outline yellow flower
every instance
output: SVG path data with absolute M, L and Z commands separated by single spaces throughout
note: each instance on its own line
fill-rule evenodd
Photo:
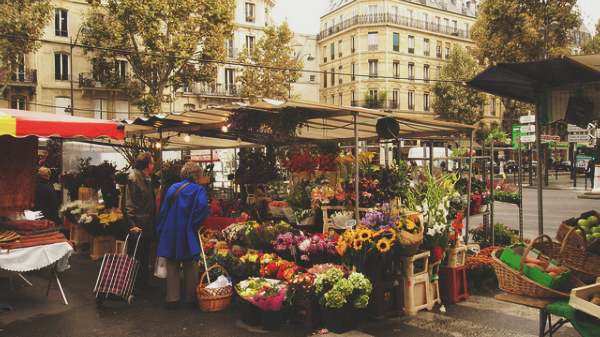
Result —
M 406 226 L 405 226 L 407 230 L 411 230 L 415 229 L 416 225 L 415 223 L 409 220 L 406 220 Z
M 360 231 L 358 235 L 358 238 L 363 241 L 369 240 L 372 236 L 372 231 L 370 230 L 365 228 Z
M 383 253 L 384 253 L 390 250 L 392 244 L 386 239 L 382 239 L 378 241 L 376 245 L 378 250 Z
M 354 249 L 357 250 L 357 251 L 362 249 L 363 245 L 363 241 L 361 240 L 355 240 L 354 243 Z
M 248 261 L 251 262 L 256 262 L 257 258 L 258 258 L 258 254 L 248 254 Z
M 100 205 L 96 207 L 97 210 L 101 210 L 105 208 L 105 206 L 104 205 Z
M 371 162 L 374 157 L 375 153 L 374 152 L 364 151 L 360 153 L 359 158 L 359 163 L 362 164 L 367 164 Z
M 392 234 L 391 235 L 391 237 L 387 239 L 391 242 L 394 242 L 392 241 L 396 240 L 396 234 L 395 230 L 390 228 L 391 229 L 389 229 L 384 232 Z
M 340 242 L 336 247 L 337 252 L 341 255 L 343 256 L 346 251 L 347 247 L 346 243 L 344 242 Z

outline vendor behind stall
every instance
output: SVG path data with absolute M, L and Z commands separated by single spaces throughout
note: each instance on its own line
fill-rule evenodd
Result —
M 41 211 L 44 218 L 54 222 L 57 228 L 59 224 L 58 209 L 61 203 L 59 195 L 49 180 L 51 173 L 50 169 L 42 166 L 38 171 L 36 181 L 36 187 L 33 211 Z

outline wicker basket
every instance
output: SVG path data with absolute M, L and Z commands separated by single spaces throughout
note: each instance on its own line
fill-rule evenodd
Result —
M 501 261 L 500 258 L 505 248 L 500 248 L 493 251 L 492 256 L 494 266 L 498 280 L 500 289 L 513 294 L 539 298 L 557 298 L 570 297 L 570 293 L 571 289 L 585 285 L 584 283 L 571 274 L 569 274 L 562 288 L 562 292 L 550 288 L 530 279 L 523 274 L 523 266 L 526 258 L 521 258 L 521 262 L 518 272 Z M 526 256 L 540 238 L 547 238 L 551 243 L 552 239 L 547 235 L 540 235 L 534 239 L 524 252 L 523 256 Z M 553 259 L 552 250 L 549 250 L 549 258 Z
M 230 304 L 232 293 L 232 286 L 228 285 L 224 287 L 212 288 L 205 288 L 210 284 L 206 283 L 203 283 L 205 277 L 210 270 L 214 268 L 221 268 L 229 278 L 227 271 L 222 267 L 218 265 L 215 265 L 204 272 L 201 278 L 199 286 L 197 288 L 197 297 L 201 311 L 207 312 L 220 311 L 228 308 Z
M 587 240 L 583 239 L 583 250 L 575 246 L 568 244 L 571 235 L 579 235 L 574 231 L 577 229 L 582 229 L 578 226 L 573 226 L 565 236 L 562 244 L 554 242 L 539 242 L 534 245 L 534 248 L 538 250 L 544 255 L 548 255 L 551 248 L 553 254 L 558 257 L 556 260 L 560 262 L 570 269 L 572 274 L 573 275 L 582 281 L 587 284 L 595 283 L 597 278 L 600 277 L 600 256 L 587 252 Z

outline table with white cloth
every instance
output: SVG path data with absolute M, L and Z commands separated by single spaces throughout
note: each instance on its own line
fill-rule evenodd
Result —
M 68 260 L 74 250 L 68 242 L 60 242 L 51 244 L 28 247 L 24 248 L 4 249 L 0 249 L 0 276 L 10 276 L 19 273 L 39 269 L 47 266 L 52 265 L 52 270 L 51 272 L 46 295 L 48 295 L 53 276 L 55 277 L 65 304 L 68 305 L 66 298 L 56 271 L 61 272 L 65 270 L 68 264 Z

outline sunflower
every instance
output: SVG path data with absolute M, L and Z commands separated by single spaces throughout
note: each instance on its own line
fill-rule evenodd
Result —
M 369 240 L 372 236 L 372 231 L 368 229 L 364 228 L 366 229 L 362 229 L 358 234 L 358 238 L 363 241 Z
M 342 241 L 343 242 L 339 242 L 337 246 L 335 247 L 338 253 L 343 256 L 346 251 L 347 247 L 346 243 Z
M 382 239 L 378 241 L 376 245 L 377 249 L 381 252 L 384 253 L 390 250 L 392 245 L 389 241 L 388 239 Z
M 354 249 L 357 250 L 357 251 L 362 249 L 364 241 L 360 240 L 355 240 L 354 243 Z
M 385 231 L 385 233 L 387 233 L 391 234 L 391 237 L 387 239 L 391 242 L 395 240 L 396 240 L 396 231 L 394 229 L 390 228 Z

